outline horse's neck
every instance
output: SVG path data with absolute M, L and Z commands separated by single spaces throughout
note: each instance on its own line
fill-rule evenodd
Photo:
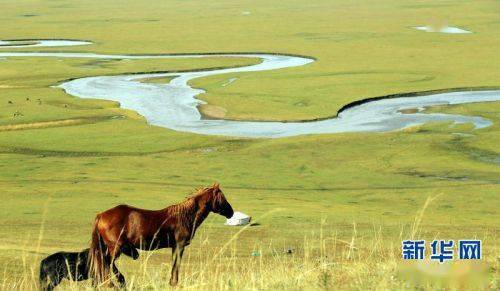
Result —
M 177 216 L 179 220 L 184 226 L 188 228 L 190 232 L 194 235 L 194 231 L 199 227 L 209 214 L 209 209 L 203 206 L 200 206 L 199 201 L 195 198 L 191 198 L 181 203 L 173 206 L 168 207 L 167 210 L 169 216 Z
M 199 209 L 196 215 L 193 225 L 195 230 L 201 225 L 206 218 L 208 216 L 209 212 L 206 208 L 203 208 Z
M 196 213 L 195 213 L 193 221 L 190 223 L 189 227 L 191 234 L 191 236 L 194 236 L 194 234 L 197 229 L 203 222 L 207 217 L 210 211 L 211 210 L 207 209 L 205 205 L 201 206 L 197 203 L 199 202 L 195 200 L 195 204 L 199 206 L 196 207 Z

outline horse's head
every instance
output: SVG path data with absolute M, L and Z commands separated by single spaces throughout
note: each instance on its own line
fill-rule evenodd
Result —
M 232 217 L 234 213 L 232 207 L 226 199 L 218 183 L 216 183 L 209 189 L 211 192 L 211 200 L 210 198 L 211 208 L 212 212 L 219 214 L 228 218 Z

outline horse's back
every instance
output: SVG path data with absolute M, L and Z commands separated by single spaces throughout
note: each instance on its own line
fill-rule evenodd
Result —
M 103 235 L 109 240 L 115 240 L 119 237 L 125 238 L 134 245 L 138 245 L 141 240 L 148 240 L 153 239 L 154 236 L 167 231 L 168 233 L 169 224 L 166 224 L 160 210 L 147 210 L 123 204 L 109 209 L 97 215 L 98 221 L 98 228 L 100 229 L 101 235 Z
M 121 204 L 116 206 L 98 214 L 99 216 L 116 215 L 125 215 L 130 213 L 133 212 L 144 214 L 146 215 L 150 214 L 154 214 L 159 212 L 159 210 L 152 210 L 144 209 L 125 204 Z
M 112 214 L 121 213 L 127 212 L 135 208 L 129 205 L 123 204 L 119 204 L 121 205 L 118 205 L 109 209 L 98 214 L 100 216 L 104 216 Z

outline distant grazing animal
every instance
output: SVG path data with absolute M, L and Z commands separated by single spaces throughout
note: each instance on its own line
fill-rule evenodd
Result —
M 158 210 L 146 210 L 124 205 L 117 206 L 97 215 L 94 222 L 90 252 L 90 275 L 95 286 L 111 279 L 110 274 L 111 267 L 121 287 L 125 287 L 125 279 L 115 266 L 115 261 L 126 248 L 130 253 L 138 255 L 137 249 L 149 251 L 164 248 L 172 248 L 172 265 L 170 285 L 175 286 L 178 282 L 179 267 L 185 247 L 190 244 L 196 230 L 211 212 L 217 213 L 228 218 L 232 217 L 234 212 L 217 183 L 210 187 L 201 189 L 181 203 Z
M 88 259 L 89 249 L 86 249 L 80 252 L 60 252 L 50 255 L 41 261 L 40 266 L 40 276 L 39 278 L 41 290 L 53 290 L 64 278 L 75 281 L 80 281 L 88 279 Z
M 30 97 L 29 99 L 27 96 L 26 101 L 30 101 Z
M 9 100 L 8 103 L 9 104 L 13 104 L 13 102 Z
M 23 116 L 23 114 L 19 111 L 15 111 L 17 112 L 14 112 L 13 116 L 16 117 Z

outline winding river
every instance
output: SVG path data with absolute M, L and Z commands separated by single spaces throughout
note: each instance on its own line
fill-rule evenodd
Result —
M 259 58 L 263 60 L 258 64 L 241 67 L 203 71 L 87 77 L 68 81 L 57 86 L 71 95 L 82 98 L 91 98 L 111 100 L 119 102 L 121 107 L 135 111 L 146 118 L 150 124 L 175 130 L 200 134 L 263 138 L 275 138 L 308 134 L 316 134 L 350 132 L 386 132 L 434 121 L 449 121 L 457 123 L 472 123 L 477 128 L 483 128 L 492 125 L 491 121 L 478 116 L 468 116 L 437 113 L 424 113 L 425 108 L 431 106 L 496 101 L 500 101 L 500 91 L 475 91 L 444 93 L 413 97 L 400 97 L 375 100 L 348 107 L 340 112 L 337 117 L 322 120 L 303 122 L 275 122 L 265 121 L 259 122 L 204 119 L 196 107 L 204 102 L 195 97 L 205 91 L 190 87 L 188 82 L 196 78 L 229 73 L 249 72 L 273 70 L 301 66 L 314 62 L 313 59 L 298 56 L 271 54 L 223 54 L 141 55 L 113 55 L 89 53 L 59 52 L 0 52 L 0 58 L 17 57 L 87 58 L 114 59 L 184 58 L 223 57 L 240 57 Z M 86 41 L 60 40 L 30 40 L 23 43 L 16 41 L 0 41 L 0 50 L 15 47 L 58 47 L 91 44 Z M 175 76 L 168 84 L 153 84 L 140 82 L 140 79 Z M 408 113 L 407 109 L 418 109 Z

